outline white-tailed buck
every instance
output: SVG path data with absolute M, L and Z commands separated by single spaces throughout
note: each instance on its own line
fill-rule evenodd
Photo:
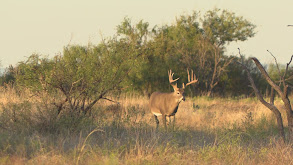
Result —
M 166 117 L 169 117 L 169 121 L 171 116 L 174 116 L 174 120 L 173 123 L 175 123 L 175 115 L 178 109 L 178 107 L 181 101 L 185 101 L 184 90 L 188 85 L 196 83 L 199 80 L 197 80 L 195 75 L 191 69 L 191 77 L 190 75 L 188 70 L 187 69 L 188 78 L 188 82 L 185 86 L 184 82 L 182 85 L 182 88 L 177 88 L 177 83 L 173 84 L 180 78 L 178 78 L 174 80 L 173 79 L 174 72 L 173 74 L 171 70 L 169 72 L 168 70 L 169 81 L 174 90 L 174 92 L 167 93 L 155 92 L 150 96 L 150 100 L 149 105 L 151 111 L 154 115 L 156 121 L 157 127 L 157 129 L 159 125 L 159 121 L 157 117 L 158 116 L 162 116 L 163 123 L 166 129 Z

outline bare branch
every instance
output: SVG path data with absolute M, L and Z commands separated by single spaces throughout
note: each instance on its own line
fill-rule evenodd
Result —
M 291 61 L 292 63 L 293 56 L 292 54 L 290 61 L 286 64 L 289 65 L 290 65 Z
M 69 93 L 71 93 L 73 88 L 75 87 L 73 86 L 84 78 L 80 78 L 80 79 L 76 81 L 71 84 L 71 89 L 70 87 Z
M 269 52 L 274 59 L 279 73 L 280 78 L 280 82 L 282 79 L 281 74 L 277 60 L 275 56 L 268 50 L 266 51 Z
M 248 80 L 249 80 L 252 87 L 257 97 L 263 105 L 264 105 L 268 108 L 275 114 L 277 121 L 279 129 L 279 133 L 281 136 L 284 142 L 285 142 L 285 135 L 282 118 L 281 114 L 277 107 L 274 104 L 274 99 L 270 98 L 271 103 L 269 103 L 266 101 L 265 101 L 263 97 L 257 88 L 252 77 L 248 68 L 243 64 L 237 61 L 238 65 L 239 63 L 247 73 Z M 275 85 L 269 77 L 266 72 L 262 66 L 256 58 L 251 58 L 255 63 L 263 75 L 272 87 L 273 88 L 276 90 L 273 86 L 280 87 L 276 85 Z M 242 58 L 241 52 L 240 54 L 240 50 L 238 47 L 239 53 L 239 54 Z M 280 92 L 281 92 L 281 90 L 277 91 Z
M 271 78 L 270 78 L 268 74 L 264 68 L 260 63 L 257 58 L 253 57 L 254 58 L 251 58 L 255 63 L 258 68 L 268 83 L 277 91 L 280 96 L 282 96 L 282 91 L 280 87 L 273 82 Z
M 119 105 L 120 103 L 120 102 L 112 100 L 108 98 L 104 97 L 100 98 L 103 99 L 107 100 L 111 102 L 113 102 Z
M 293 79 L 293 75 L 291 75 L 291 76 L 283 80 L 287 83 L 289 83 L 285 81 L 289 81 Z M 283 82 L 281 81 L 275 81 L 278 83 Z
M 263 67 L 260 63 L 257 58 L 251 58 L 255 63 L 258 68 L 262 74 L 263 76 L 270 85 L 274 88 L 282 99 L 282 100 L 284 103 L 285 108 L 286 110 L 287 116 L 292 116 L 293 114 L 293 113 L 290 101 L 287 95 L 287 89 L 288 85 L 283 81 L 284 85 L 284 91 L 282 91 L 280 86 L 276 85 L 271 79 Z
M 292 55 L 289 62 L 287 64 L 286 69 L 284 73 L 283 78 L 284 79 L 286 75 L 290 64 L 291 64 L 293 57 L 293 55 Z

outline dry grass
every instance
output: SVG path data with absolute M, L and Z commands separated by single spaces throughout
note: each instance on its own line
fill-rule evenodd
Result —
M 170 127 L 166 132 L 162 127 L 156 131 L 154 118 L 148 109 L 148 98 L 140 96 L 122 96 L 118 99 L 111 98 L 120 102 L 120 105 L 104 100 L 100 101 L 95 107 L 91 115 L 87 116 L 75 116 L 65 111 L 57 117 L 53 107 L 43 99 L 34 98 L 25 91 L 20 93 L 15 93 L 13 89 L 1 89 L 0 98 L 0 150 L 0 164 L 293 164 L 293 147 L 289 144 L 282 144 L 279 140 L 274 118 L 269 110 L 253 99 L 210 99 L 202 97 L 196 98 L 187 98 L 186 102 L 182 102 L 176 115 L 176 125 L 174 129 Z M 281 108 L 281 102 L 277 99 L 276 105 Z

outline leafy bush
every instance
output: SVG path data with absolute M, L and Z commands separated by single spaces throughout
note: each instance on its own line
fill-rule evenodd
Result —
M 27 61 L 19 64 L 16 70 L 16 85 L 21 88 L 28 88 L 35 93 L 38 94 L 46 93 L 55 97 L 53 102 L 58 108 L 58 112 L 59 114 L 65 104 L 69 106 L 72 111 L 80 111 L 84 113 L 88 113 L 98 100 L 105 98 L 107 94 L 121 88 L 121 84 L 125 79 L 128 74 L 133 67 L 135 62 L 138 57 L 134 50 L 122 39 L 118 40 L 114 38 L 104 43 L 94 46 L 90 46 L 86 47 L 82 46 L 69 46 L 64 48 L 63 56 L 55 56 L 53 59 L 43 58 L 35 54 L 29 57 Z

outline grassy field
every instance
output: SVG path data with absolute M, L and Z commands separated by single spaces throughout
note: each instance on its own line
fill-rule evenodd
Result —
M 119 105 L 105 100 L 98 102 L 90 115 L 81 115 L 66 110 L 57 116 L 56 109 L 50 102 L 50 98 L 35 98 L 26 92 L 16 93 L 11 89 L 1 89 L 0 98 L 0 164 L 122 164 L 267 164 L 293 164 L 293 150 L 291 144 L 282 144 L 279 138 L 274 118 L 270 111 L 254 99 L 225 99 L 219 98 L 211 99 L 202 97 L 196 98 L 189 98 L 181 104 L 176 115 L 176 124 L 174 128 L 170 126 L 165 131 L 162 126 L 156 131 L 155 126 L 155 121 L 148 109 L 148 98 L 137 96 L 123 96 L 114 99 L 120 102 Z M 277 98 L 276 105 L 282 105 Z

